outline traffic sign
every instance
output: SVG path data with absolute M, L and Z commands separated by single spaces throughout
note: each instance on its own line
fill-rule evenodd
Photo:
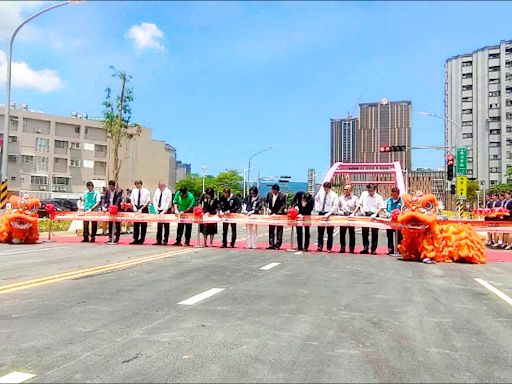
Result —
M 457 175 L 464 176 L 468 175 L 467 174 L 467 157 L 468 151 L 467 147 L 457 147 L 456 162 L 456 169 Z
M 467 197 L 467 177 L 465 176 L 457 176 L 456 186 L 457 188 L 457 197 L 462 199 L 466 199 Z

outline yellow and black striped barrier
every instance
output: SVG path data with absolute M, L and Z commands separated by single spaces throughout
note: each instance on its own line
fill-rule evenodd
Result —
M 7 199 L 8 185 L 7 180 L 3 180 L 0 187 L 0 209 L 4 209 L 6 205 L 7 201 Z

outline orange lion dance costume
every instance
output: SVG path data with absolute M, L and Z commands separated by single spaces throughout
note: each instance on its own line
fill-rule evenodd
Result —
M 42 206 L 38 198 L 30 198 L 26 195 L 23 197 L 15 196 L 11 196 L 9 200 L 11 206 L 0 218 L 0 242 L 5 243 L 21 244 L 34 243 L 39 239 L 38 224 L 38 209 Z
M 402 255 L 404 260 L 422 261 L 427 258 L 440 262 L 457 262 L 481 264 L 486 263 L 484 239 L 479 236 L 471 226 L 460 223 L 448 223 L 444 224 L 437 221 L 437 212 L 438 202 L 433 194 L 424 194 L 419 190 L 415 196 L 406 194 L 402 197 L 404 204 L 403 210 L 398 217 L 398 223 L 402 225 L 403 239 L 398 248 Z

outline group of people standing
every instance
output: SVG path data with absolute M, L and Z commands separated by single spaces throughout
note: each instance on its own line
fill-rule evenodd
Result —
M 125 195 L 113 179 L 102 194 L 95 190 L 92 182 L 86 183 L 87 189 L 82 196 L 84 212 L 99 211 L 107 211 L 111 205 L 121 209 L 123 203 L 130 203 L 132 211 L 138 213 L 148 213 L 151 202 L 156 215 L 192 213 L 196 206 L 201 207 L 204 215 L 216 215 L 221 216 L 231 213 L 242 213 L 250 216 L 254 214 L 285 215 L 288 209 L 287 196 L 280 191 L 279 185 L 273 185 L 270 192 L 264 197 L 259 196 L 257 187 L 250 187 L 248 197 L 241 199 L 226 188 L 218 198 L 213 188 L 207 188 L 197 202 L 193 194 L 183 187 L 174 196 L 164 182 L 160 181 L 151 198 L 151 194 L 140 179 L 135 181 L 135 188 Z M 377 192 L 375 184 L 368 184 L 366 189 L 359 198 L 353 194 L 351 185 L 345 185 L 341 196 L 334 192 L 330 182 L 325 182 L 315 196 L 306 192 L 297 192 L 290 205 L 298 210 L 299 215 L 306 216 L 317 214 L 327 221 L 333 215 L 353 216 L 357 215 L 377 217 L 382 211 L 389 215 L 395 209 L 401 209 L 402 202 L 398 188 L 392 188 L 392 196 L 385 201 Z M 372 228 L 370 241 L 370 228 L 362 227 L 363 249 L 360 254 L 376 253 L 378 242 L 378 228 Z M 235 247 L 237 236 L 237 224 L 222 222 L 222 248 Z M 355 251 L 355 228 L 350 226 L 340 226 L 340 253 L 346 253 L 346 234 L 348 231 L 348 249 L 351 254 Z M 318 226 L 317 251 L 321 252 L 324 248 L 324 236 L 327 231 L 326 251 L 332 253 L 334 226 Z M 279 250 L 283 243 L 283 226 L 270 224 L 267 249 Z M 192 223 L 178 223 L 174 246 L 190 246 Z M 310 226 L 296 226 L 298 250 L 308 252 L 310 245 Z M 213 246 L 214 237 L 218 232 L 217 223 L 205 223 L 199 225 L 199 231 L 203 234 L 204 246 Z M 152 245 L 168 245 L 170 226 L 169 222 L 157 222 L 156 242 Z M 147 222 L 133 222 L 133 245 L 144 244 L 147 231 Z M 83 242 L 95 242 L 97 230 L 97 221 L 83 221 Z M 247 224 L 247 248 L 257 249 L 258 229 L 257 224 Z M 121 231 L 121 222 L 108 222 L 108 243 L 118 243 Z M 394 230 L 387 229 L 388 254 L 394 253 Z M 398 230 L 399 242 L 402 235 Z M 228 235 L 231 228 L 231 235 L 228 242 Z
M 493 218 L 486 218 L 486 220 L 501 220 L 512 221 L 512 204 L 511 191 L 499 193 L 491 193 L 486 195 L 486 208 L 504 208 L 509 210 L 510 214 L 504 216 Z M 493 248 L 511 250 L 512 248 L 512 234 L 504 233 L 488 233 L 488 237 L 486 245 Z

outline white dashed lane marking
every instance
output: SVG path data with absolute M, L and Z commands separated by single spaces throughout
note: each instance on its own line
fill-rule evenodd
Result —
M 225 289 L 223 288 L 213 288 L 206 291 L 187 299 L 180 302 L 177 304 L 184 305 L 193 305 L 212 296 L 221 292 Z
M 36 375 L 28 373 L 21 372 L 17 372 L 15 371 L 1 377 L 0 378 L 0 384 L 7 383 L 11 383 L 15 384 L 22 383 L 36 376 Z
M 507 295 L 493 286 L 487 282 L 479 278 L 474 278 L 475 282 L 476 281 L 492 292 L 510 305 L 512 305 L 512 298 Z
M 276 266 L 281 264 L 277 262 L 272 262 L 274 263 L 271 263 L 260 268 L 258 269 L 263 270 L 268 270 L 275 267 Z

